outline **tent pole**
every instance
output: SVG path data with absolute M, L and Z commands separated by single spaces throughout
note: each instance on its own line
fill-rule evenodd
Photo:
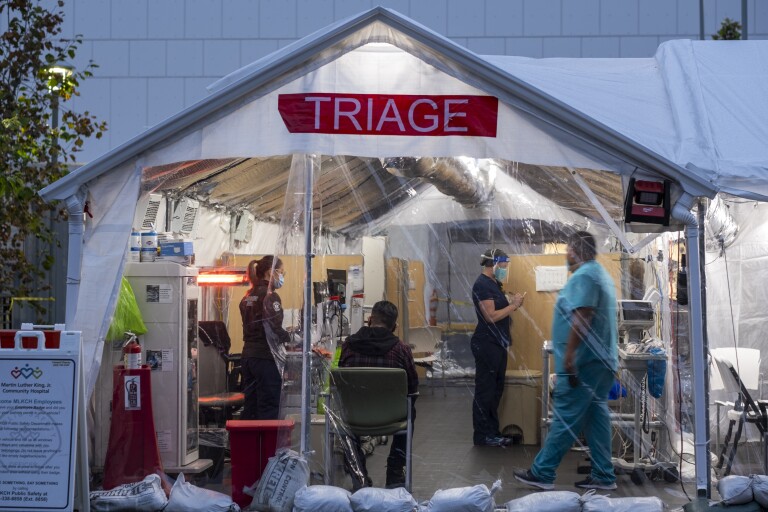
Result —
M 707 420 L 708 413 L 706 371 L 707 371 L 704 332 L 702 301 L 703 290 L 701 276 L 702 271 L 700 242 L 699 237 L 703 236 L 701 210 L 699 213 L 700 219 L 696 218 L 680 199 L 673 209 L 673 217 L 686 223 L 685 232 L 689 271 L 688 276 L 689 292 L 691 352 L 694 396 L 694 452 L 697 498 L 710 498 L 711 486 L 709 463 L 709 426 Z
M 66 200 L 68 215 L 68 246 L 65 305 L 65 325 L 72 327 L 76 310 L 80 284 L 82 251 L 84 228 L 84 201 L 80 193 L 75 193 Z
M 313 181 L 314 169 L 319 160 L 315 155 L 303 155 L 304 161 L 305 182 L 304 213 L 305 241 L 305 283 L 302 326 L 303 330 L 302 385 L 301 430 L 300 450 L 302 455 L 309 460 L 311 448 L 310 434 L 311 430 L 311 366 L 312 362 L 311 339 L 312 304 L 312 260 L 314 256 L 312 244 L 313 227 L 312 218 Z

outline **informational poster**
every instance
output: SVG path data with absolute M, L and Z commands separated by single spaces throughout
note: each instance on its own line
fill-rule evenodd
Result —
M 76 427 L 75 392 L 78 388 L 75 359 L 3 358 L 0 362 L 0 510 L 64 510 L 71 506 L 70 495 L 71 480 L 75 475 L 71 472 L 73 452 L 73 432 Z
M 535 269 L 535 273 L 536 291 L 557 291 L 563 288 L 567 281 L 568 275 L 567 266 L 537 266 Z
M 172 292 L 172 288 L 170 284 L 146 284 L 146 303 L 152 303 L 167 304 L 172 303 L 173 296 Z

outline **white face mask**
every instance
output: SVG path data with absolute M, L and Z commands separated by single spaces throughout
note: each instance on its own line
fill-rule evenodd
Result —
M 279 274 L 276 280 L 273 280 L 273 286 L 276 290 L 277 289 L 281 288 L 284 284 L 284 276 L 281 274 Z

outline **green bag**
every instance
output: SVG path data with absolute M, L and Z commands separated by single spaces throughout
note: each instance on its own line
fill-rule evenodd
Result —
M 124 339 L 124 333 L 129 331 L 137 335 L 145 334 L 147 330 L 140 311 L 137 304 L 134 293 L 128 281 L 124 276 L 121 280 L 121 284 L 118 298 L 113 318 L 106 337 L 106 341 L 115 341 Z

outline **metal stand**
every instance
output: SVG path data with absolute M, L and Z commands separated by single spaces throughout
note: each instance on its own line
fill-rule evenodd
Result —
M 641 393 L 634 393 L 634 413 L 611 412 L 611 424 L 615 427 L 632 432 L 633 446 L 633 461 L 629 462 L 621 458 L 612 458 L 614 468 L 617 473 L 630 474 L 632 481 L 636 484 L 642 484 L 647 476 L 658 476 L 671 483 L 678 481 L 679 477 L 676 465 L 671 462 L 654 460 L 649 454 L 644 456 L 641 451 L 643 444 L 643 435 L 641 423 Z M 549 409 L 549 390 L 550 356 L 554 352 L 550 341 L 545 341 L 542 347 L 542 404 L 541 439 L 542 445 L 546 438 L 552 418 Z M 647 370 L 647 360 L 664 359 L 664 355 L 644 354 L 628 354 L 620 349 L 620 369 L 629 373 L 639 381 Z M 649 421 L 650 428 L 660 429 L 665 424 L 660 420 Z

